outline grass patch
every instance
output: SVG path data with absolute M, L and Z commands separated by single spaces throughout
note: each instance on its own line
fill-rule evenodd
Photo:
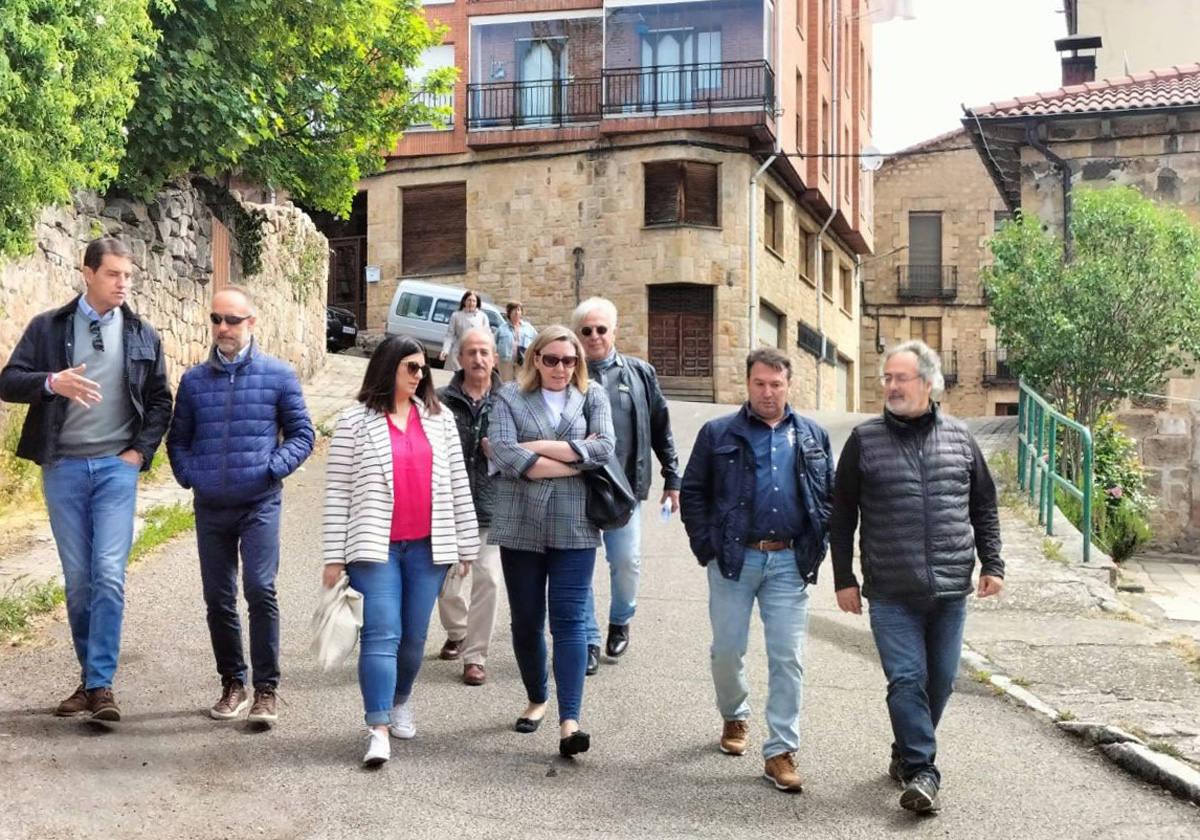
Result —
M 1066 565 L 1068 562 L 1062 551 L 1062 543 L 1055 539 L 1048 537 L 1044 537 L 1042 543 L 1042 553 L 1046 559 L 1055 562 Z
M 319 421 L 315 423 L 315 430 L 319 438 L 332 438 L 334 431 L 334 426 L 324 421 Z
M 981 669 L 974 669 L 971 677 L 977 682 L 981 684 L 989 684 L 992 675 L 991 672 Z
M 1028 689 L 1031 684 L 1029 680 L 1021 677 L 1017 677 L 1012 679 L 1013 684 L 1022 688 Z
M 58 583 L 53 581 L 16 591 L 11 590 L 0 598 L 0 638 L 9 639 L 23 635 L 29 628 L 32 621 L 36 616 L 50 612 L 65 601 L 65 591 Z
M 1146 745 L 1149 749 L 1158 753 L 1167 755 L 1177 759 L 1182 758 L 1182 752 L 1174 745 L 1168 742 L 1160 741 L 1151 741 Z
M 41 506 L 40 479 L 40 470 L 35 463 L 15 456 L 21 431 L 27 412 L 27 405 L 11 404 L 0 410 L 0 516 L 13 511 L 33 508 Z
M 1063 709 L 1058 711 L 1058 720 L 1064 722 L 1069 722 L 1077 719 L 1075 713 L 1068 709 Z
M 132 547 L 129 557 L 129 564 L 134 563 L 179 534 L 195 528 L 194 511 L 183 502 L 170 505 L 160 505 L 148 509 L 145 515 L 145 525 Z
M 1181 634 L 1170 641 L 1171 648 L 1182 658 L 1194 677 L 1200 678 L 1200 643 L 1190 636 Z

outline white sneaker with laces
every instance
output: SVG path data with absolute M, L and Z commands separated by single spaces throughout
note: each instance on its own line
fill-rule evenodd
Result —
M 406 740 L 415 738 L 416 728 L 411 705 L 411 698 L 403 703 L 395 705 L 391 711 L 391 722 L 389 728 L 390 733 L 393 737 Z
M 363 766 L 368 767 L 378 767 L 390 760 L 390 743 L 386 731 L 368 728 L 367 749 L 363 759 Z

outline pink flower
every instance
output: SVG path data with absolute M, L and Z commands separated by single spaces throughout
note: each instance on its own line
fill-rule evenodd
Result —
M 1106 491 L 1107 495 L 1113 498 L 1118 499 L 1122 498 L 1123 494 L 1123 488 L 1119 486 L 1115 486 L 1107 489 Z

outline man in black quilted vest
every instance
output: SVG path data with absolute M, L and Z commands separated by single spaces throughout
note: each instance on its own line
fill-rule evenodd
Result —
M 944 386 L 938 355 L 920 340 L 896 345 L 885 354 L 882 380 L 887 404 L 882 416 L 857 426 L 844 447 L 837 468 L 830 533 L 837 602 L 842 611 L 862 614 L 861 596 L 870 600 L 870 625 L 888 683 L 887 701 L 894 737 L 888 774 L 904 788 L 899 805 L 912 812 L 930 812 L 940 810 L 935 730 L 951 694 L 959 662 L 967 600 L 977 555 L 982 565 L 976 595 L 985 598 L 1001 592 L 1004 572 L 995 486 L 984 457 L 964 423 L 940 412 L 935 400 Z M 860 554 L 862 591 L 853 570 L 853 538 L 861 516 Z

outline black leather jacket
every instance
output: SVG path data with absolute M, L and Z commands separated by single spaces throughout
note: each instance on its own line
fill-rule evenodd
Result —
M 631 488 L 637 497 L 643 501 L 648 498 L 651 481 L 651 453 L 660 461 L 665 490 L 680 490 L 681 482 L 677 453 L 670 425 L 669 409 L 658 382 L 654 367 L 639 358 L 617 353 L 617 366 L 620 383 L 629 389 L 631 407 L 635 415 L 636 443 L 635 475 L 627 475 Z M 611 407 L 614 413 L 622 409 L 615 402 Z

